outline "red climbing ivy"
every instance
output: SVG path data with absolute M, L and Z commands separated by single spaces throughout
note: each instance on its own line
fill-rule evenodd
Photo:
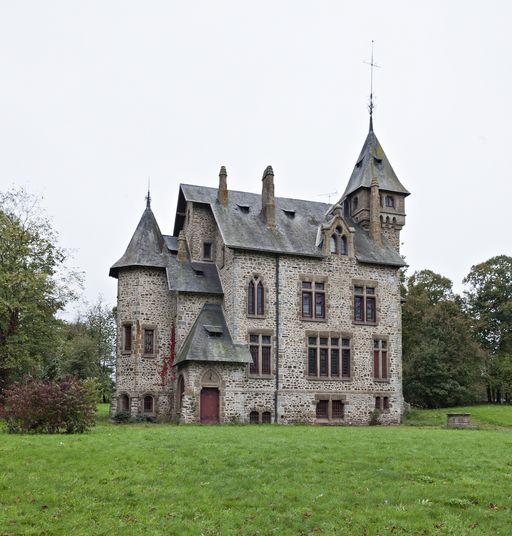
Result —
M 171 329 L 170 350 L 168 355 L 164 356 L 161 370 L 160 375 L 162 381 L 162 385 L 165 385 L 167 383 L 169 371 L 173 371 L 172 372 L 171 378 L 173 382 L 176 378 L 174 363 L 175 356 L 176 336 L 175 322 L 173 319 Z

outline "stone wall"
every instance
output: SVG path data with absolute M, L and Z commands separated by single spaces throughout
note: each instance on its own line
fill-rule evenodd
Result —
M 130 400 L 130 409 L 132 414 L 143 413 L 143 399 L 147 394 L 154 397 L 154 414 L 167 417 L 170 413 L 170 397 L 171 383 L 163 386 L 160 374 L 164 356 L 169 355 L 172 322 L 176 314 L 176 296 L 168 290 L 167 276 L 164 270 L 148 268 L 125 268 L 119 270 L 118 287 L 116 352 L 117 356 L 116 377 L 116 390 L 111 405 L 111 415 L 118 411 L 118 400 L 121 395 L 127 395 Z M 155 346 L 156 351 L 154 357 L 143 357 L 143 331 L 145 327 L 156 330 Z M 132 325 L 132 348 L 130 352 L 123 351 L 123 327 L 126 323 Z
M 203 261 L 203 242 L 210 242 L 212 245 L 212 261 L 217 259 L 221 253 L 221 249 L 217 241 L 218 230 L 211 210 L 209 206 L 195 203 L 188 203 L 186 223 L 184 229 L 192 259 L 193 261 Z
M 375 406 L 375 396 L 390 396 L 390 408 L 381 419 L 386 422 L 399 422 L 402 405 L 401 378 L 401 316 L 398 273 L 397 269 L 358 264 L 354 258 L 332 255 L 322 260 L 300 257 L 280 256 L 280 312 L 278 421 L 283 422 L 315 422 L 316 393 L 345 393 L 345 422 L 367 423 Z M 276 261 L 273 255 L 236 251 L 234 255 L 232 271 L 233 313 L 232 333 L 237 342 L 246 342 L 249 332 L 273 332 L 273 371 L 275 371 L 275 271 Z M 307 375 L 307 335 L 313 333 L 342 335 L 351 339 L 352 355 L 352 376 L 350 380 L 309 379 Z M 323 281 L 326 289 L 326 319 L 316 321 L 301 319 L 301 283 L 302 279 Z M 353 284 L 363 281 L 375 287 L 377 299 L 377 325 L 358 325 L 353 323 Z M 248 318 L 246 308 L 246 295 L 248 282 L 253 274 L 259 275 L 264 282 L 266 290 L 266 313 L 263 319 Z M 373 377 L 373 340 L 379 336 L 388 340 L 389 381 L 376 381 Z M 275 378 L 257 379 L 247 377 L 245 390 L 254 389 L 261 392 L 265 400 L 275 388 Z
M 279 345 L 279 383 L 277 397 L 277 421 L 283 423 L 316 422 L 316 407 L 320 400 L 342 401 L 344 410 L 343 419 L 328 423 L 368 424 L 375 405 L 375 397 L 389 397 L 389 406 L 380 417 L 381 422 L 388 424 L 399 422 L 403 404 L 401 385 L 401 313 L 398 269 L 358 263 L 355 258 L 343 255 L 330 255 L 322 259 L 279 255 L 279 298 L 280 332 L 278 341 L 276 330 L 276 275 L 277 257 L 272 254 L 234 250 L 224 247 L 209 206 L 188 204 L 185 226 L 187 239 L 194 260 L 202 260 L 202 246 L 205 239 L 213 243 L 213 260 L 217 265 L 225 297 L 183 292 L 176 295 L 169 292 L 165 272 L 157 269 L 122 269 L 119 274 L 118 289 L 117 391 L 112 406 L 112 414 L 116 411 L 116 398 L 125 393 L 130 397 L 132 414 L 142 412 L 141 401 L 145 393 L 156 397 L 156 413 L 175 416 L 183 422 L 198 422 L 200 413 L 200 391 L 205 385 L 217 382 L 221 395 L 221 422 L 248 422 L 250 411 L 270 411 L 274 422 L 276 387 L 276 350 Z M 183 376 L 185 390 L 181 407 L 173 383 L 162 387 L 159 372 L 164 355 L 168 354 L 172 321 L 176 318 L 176 351 L 180 348 L 205 303 L 222 303 L 230 332 L 235 343 L 247 344 L 249 335 L 259 333 L 272 336 L 272 373 L 264 376 L 250 376 L 249 366 L 212 363 L 186 363 L 178 366 L 177 377 Z M 352 371 L 350 379 L 331 379 L 309 378 L 307 372 L 307 337 L 314 334 L 349 338 L 351 342 Z M 301 317 L 302 280 L 324 282 L 326 298 L 326 318 L 322 320 L 306 320 Z M 376 289 L 377 322 L 371 325 L 353 323 L 353 287 L 364 283 Z M 258 276 L 265 286 L 265 314 L 260 319 L 247 315 L 247 291 L 249 280 Z M 389 380 L 375 380 L 373 376 L 373 342 L 376 338 L 386 340 L 388 345 Z M 157 331 L 157 356 L 150 358 L 142 356 L 141 339 L 144 326 L 153 326 Z M 134 345 L 129 355 L 122 351 L 122 325 L 130 321 L 134 327 Z

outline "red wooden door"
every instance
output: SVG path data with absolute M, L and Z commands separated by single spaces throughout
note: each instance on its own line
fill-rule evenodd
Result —
M 219 390 L 216 388 L 202 388 L 200 398 L 200 422 L 206 424 L 214 424 L 219 422 Z

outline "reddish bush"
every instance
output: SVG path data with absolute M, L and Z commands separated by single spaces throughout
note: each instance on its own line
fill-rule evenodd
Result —
M 3 404 L 0 408 L 0 417 L 4 419 L 9 433 L 57 433 L 61 432 L 72 433 L 81 433 L 87 431 L 95 424 L 94 417 L 97 396 L 95 384 L 89 380 L 79 380 L 71 378 L 67 378 L 56 381 L 48 382 L 31 381 L 25 384 L 14 384 L 3 393 Z

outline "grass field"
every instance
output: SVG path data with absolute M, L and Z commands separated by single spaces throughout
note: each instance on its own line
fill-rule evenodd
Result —
M 14 436 L 0 433 L 0 535 L 162 534 L 167 535 L 303 535 L 307 534 L 378 535 L 512 534 L 512 407 L 468 407 L 480 429 L 444 430 L 446 410 L 411 412 L 408 422 L 415 426 L 387 427 L 228 426 L 216 427 L 156 425 L 111 425 L 107 420 L 105 407 L 100 408 L 97 427 L 89 434 L 72 436 Z

